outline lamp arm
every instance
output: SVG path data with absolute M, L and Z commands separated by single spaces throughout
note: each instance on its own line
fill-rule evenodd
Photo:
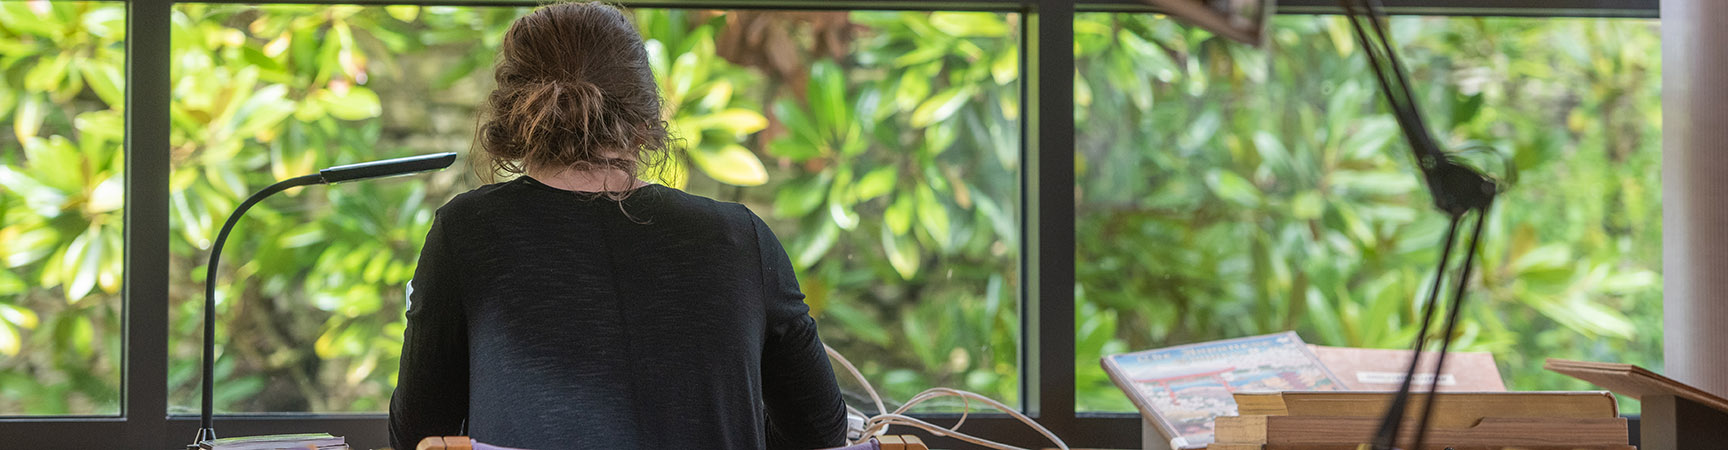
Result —
M 201 426 L 199 434 L 190 448 L 205 440 L 216 438 L 213 428 L 213 372 L 215 329 L 215 292 L 220 256 L 226 239 L 239 220 L 251 207 L 270 196 L 293 187 L 325 183 L 320 174 L 311 174 L 277 182 L 254 194 L 241 203 L 229 217 L 214 241 L 207 266 L 206 286 L 204 312 L 204 334 L 203 338 Z

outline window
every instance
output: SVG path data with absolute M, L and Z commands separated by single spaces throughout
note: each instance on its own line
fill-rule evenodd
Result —
M 115 2 L 41 2 L 0 2 L 0 45 L 6 55 L 0 59 L 0 122 L 8 126 L 0 135 L 0 304 L 0 415 L 115 415 L 119 413 L 121 347 L 121 281 L 123 245 L 124 163 L 122 154 L 126 17 L 123 4 Z
M 1084 14 L 1076 19 L 1077 221 L 1077 400 L 1081 410 L 1133 411 L 1096 363 L 1099 355 L 1295 329 L 1311 344 L 1385 348 L 1405 348 L 1414 336 L 1423 288 L 1430 282 L 1445 222 L 1416 178 L 1402 135 L 1383 105 L 1347 22 L 1335 16 L 1281 16 L 1274 20 L 1271 50 L 1252 50 L 1148 14 Z M 1656 23 L 1652 20 L 1400 17 L 1391 26 L 1433 126 L 1449 149 L 1485 147 L 1475 158 L 1497 164 L 1496 150 L 1515 163 L 1518 177 L 1490 214 L 1475 283 L 1454 349 L 1493 352 L 1509 388 L 1524 390 L 1589 389 L 1589 385 L 1540 369 L 1544 357 L 1623 361 L 1650 367 L 1661 365 L 1660 60 Z
M 961 386 L 1011 401 L 1018 393 L 1018 16 L 998 13 L 727 11 L 636 9 L 673 125 L 689 156 L 658 173 L 660 182 L 717 199 L 744 203 L 766 219 L 785 243 L 828 343 L 853 358 L 890 399 L 903 400 L 930 386 Z M 264 185 L 331 165 L 432 152 L 469 150 L 479 106 L 491 88 L 491 65 L 503 31 L 525 8 L 180 4 L 175 7 L 175 157 L 172 184 L 174 273 L 202 273 L 211 240 L 236 203 Z M 217 409 L 247 412 L 375 412 L 387 410 L 401 343 L 405 289 L 434 210 L 454 195 L 479 186 L 472 172 L 463 166 L 410 182 L 390 180 L 297 190 L 256 206 L 233 236 L 219 288 Z M 173 285 L 172 412 L 197 412 L 203 279 L 186 278 Z
M 850 357 L 893 403 L 929 386 L 965 387 L 1025 409 L 1077 447 L 1135 447 L 1141 422 L 1096 366 L 1100 354 L 1286 329 L 1323 344 L 1402 346 L 1408 341 L 1412 288 L 1424 281 L 1439 231 L 1357 52 L 1334 16 L 1278 16 L 1270 52 L 1229 44 L 1119 0 L 896 2 L 925 11 L 881 11 L 879 2 L 679 2 L 683 9 L 637 8 L 676 129 L 691 153 L 658 181 L 750 207 L 769 221 L 791 254 L 826 341 Z M 22 446 L 96 448 L 177 447 L 194 434 L 203 271 L 213 233 L 238 201 L 271 181 L 331 165 L 468 148 L 503 27 L 538 2 L 504 0 L 437 5 L 236 4 L 227 0 L 0 1 L 0 146 L 0 407 L 0 434 Z M 1538 370 L 1528 354 L 1660 363 L 1661 318 L 1656 23 L 1650 19 L 1478 18 L 1476 14 L 1656 17 L 1656 0 L 1518 2 L 1484 13 L 1444 0 L 1415 0 L 1398 12 L 1440 15 L 1398 18 L 1395 37 L 1420 84 L 1429 116 L 1453 149 L 1481 142 L 1512 155 L 1522 176 L 1494 213 L 1478 297 L 1461 341 L 1467 349 L 1494 350 L 1514 387 L 1584 388 Z M 356 447 L 380 447 L 402 329 L 403 290 L 435 207 L 478 183 L 461 162 L 454 169 L 415 178 L 297 189 L 264 201 L 234 232 L 220 276 L 217 428 L 227 436 L 314 430 L 346 435 Z M 967 430 L 1043 447 L 1011 419 L 985 414 L 967 418 Z M 1286 0 L 1284 14 L 1328 14 L 1327 2 Z M 938 404 L 917 413 L 938 418 L 959 405 Z

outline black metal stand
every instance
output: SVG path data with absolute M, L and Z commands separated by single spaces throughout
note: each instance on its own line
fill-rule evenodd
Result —
M 1429 290 L 1414 348 L 1414 354 L 1397 393 L 1385 413 L 1373 440 L 1373 448 L 1380 450 L 1392 449 L 1399 441 L 1400 424 L 1405 417 L 1414 378 L 1428 339 L 1451 254 L 1463 222 L 1471 216 L 1476 221 L 1465 249 L 1465 258 L 1457 276 L 1444 328 L 1438 339 L 1441 343 L 1434 370 L 1435 380 L 1442 373 L 1452 337 L 1455 332 L 1489 210 L 1500 188 L 1496 182 L 1441 151 L 1424 123 L 1412 89 L 1383 25 L 1378 19 L 1382 15 L 1372 0 L 1339 0 L 1367 57 L 1371 68 L 1415 156 L 1415 160 L 1437 208 L 1449 216 L 1450 222 L 1432 286 Z M 1435 401 L 1424 402 L 1412 448 L 1422 448 Z M 1432 383 L 1427 391 L 1431 396 L 1438 388 L 1438 383 Z

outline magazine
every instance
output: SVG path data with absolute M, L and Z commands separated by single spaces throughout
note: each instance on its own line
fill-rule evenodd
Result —
M 1297 390 L 1343 390 L 1345 385 L 1321 363 L 1305 343 L 1293 331 L 1276 334 L 1200 343 L 1153 350 L 1105 356 L 1101 363 L 1114 383 L 1127 394 L 1147 420 L 1155 424 L 1171 442 L 1172 449 L 1202 448 L 1213 441 L 1213 422 L 1216 417 L 1237 413 L 1232 393 L 1273 392 Z

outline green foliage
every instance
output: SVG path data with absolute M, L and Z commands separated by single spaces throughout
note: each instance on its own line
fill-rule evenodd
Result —
M 115 414 L 119 412 L 120 312 L 120 276 L 122 267 L 123 135 L 121 72 L 124 66 L 124 8 L 79 2 L 0 2 L 0 103 L 0 122 L 11 123 L 11 133 L 0 136 L 0 353 L 0 414 Z
M 1116 93 L 1077 97 L 1079 218 L 1078 405 L 1090 410 L 1133 410 L 1097 365 L 1102 354 L 1295 329 L 1313 344 L 1401 349 L 1412 341 L 1424 286 L 1430 283 L 1446 221 L 1430 203 L 1345 22 L 1335 17 L 1282 16 L 1274 20 L 1271 50 L 1252 50 L 1154 16 L 1086 14 L 1076 21 L 1077 91 Z M 1624 361 L 1660 367 L 1661 323 L 1658 51 L 1655 24 L 1639 20 L 1400 18 L 1392 26 L 1436 131 L 1451 148 L 1486 147 L 1472 159 L 1497 164 L 1496 153 L 1515 161 L 1517 179 L 1492 212 L 1456 349 L 1493 351 L 1513 389 L 1571 389 L 1589 386 L 1540 370 L 1543 357 Z

